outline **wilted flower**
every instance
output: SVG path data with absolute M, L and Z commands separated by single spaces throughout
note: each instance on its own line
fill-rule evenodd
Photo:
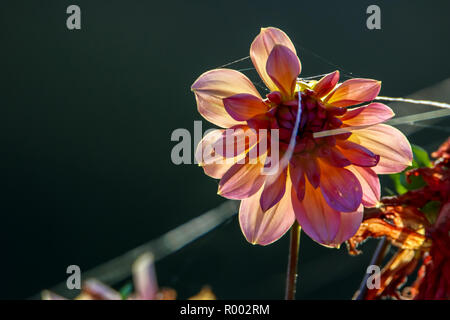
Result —
M 282 236 L 292 225 L 296 219 L 307 234 L 316 241 L 329 246 L 337 246 L 355 234 L 362 220 L 364 206 L 376 206 L 380 196 L 379 174 L 400 172 L 411 163 L 412 153 L 408 141 L 399 130 L 381 123 L 395 115 L 390 108 L 380 103 L 372 103 L 351 109 L 347 107 L 370 101 L 377 97 L 381 85 L 379 81 L 368 79 L 352 79 L 339 84 L 339 71 L 330 73 L 318 81 L 305 81 L 298 78 L 302 68 L 294 46 L 284 31 L 274 28 L 263 28 L 250 46 L 250 57 L 257 71 L 270 91 L 264 99 L 248 78 L 240 72 L 229 69 L 215 69 L 202 74 L 192 85 L 199 111 L 203 117 L 219 127 L 233 129 L 234 131 L 220 129 L 208 133 L 198 146 L 196 157 L 206 174 L 220 180 L 218 193 L 226 198 L 242 200 L 239 213 L 239 219 L 242 230 L 249 243 L 265 245 L 270 244 Z M 274 151 L 279 151 L 280 159 L 287 158 L 287 163 L 280 163 L 278 171 L 271 175 L 262 174 L 262 169 L 272 165 Z M 353 133 L 347 132 L 325 137 L 314 137 L 316 132 L 349 127 L 356 128 Z M 279 129 L 279 150 L 272 150 L 270 146 L 271 129 Z M 235 152 L 230 155 L 223 152 L 223 147 L 231 143 Z M 251 150 L 259 150 L 257 163 L 252 163 Z M 239 150 L 237 143 L 246 141 L 244 150 Z M 267 135 L 260 134 L 260 129 L 267 129 Z
M 175 290 L 170 288 L 159 288 L 157 282 L 154 266 L 153 257 L 151 254 L 144 254 L 135 261 L 132 268 L 133 281 L 135 292 L 124 295 L 112 288 L 94 279 L 90 279 L 84 282 L 82 288 L 80 295 L 75 298 L 77 300 L 121 300 L 125 299 L 130 300 L 176 300 L 177 294 Z M 214 294 L 209 287 L 206 286 L 197 294 L 189 299 L 194 300 L 215 300 L 216 298 Z M 45 289 L 42 294 L 43 300 L 65 300 L 65 298 Z
M 391 244 L 399 248 L 382 270 L 379 289 L 369 289 L 364 296 L 365 299 L 375 299 L 385 297 L 392 297 L 400 299 L 450 299 L 450 183 L 450 138 L 439 150 L 431 155 L 439 158 L 434 162 L 433 167 L 415 169 L 407 172 L 407 177 L 421 177 L 427 185 L 423 187 L 398 196 L 383 198 L 379 208 L 368 211 L 360 228 L 355 235 L 348 242 L 350 253 L 357 254 L 356 246 L 363 241 L 370 237 L 386 237 Z M 418 268 L 417 277 L 412 285 L 401 290 L 407 280 Z

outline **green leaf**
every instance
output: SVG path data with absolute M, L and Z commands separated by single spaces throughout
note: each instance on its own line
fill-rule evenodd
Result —
M 409 184 L 406 178 L 405 172 L 412 169 L 423 167 L 431 167 L 432 165 L 429 157 L 427 152 L 422 148 L 416 145 L 412 145 L 413 156 L 412 165 L 407 168 L 401 173 L 391 174 L 390 177 L 394 183 L 395 188 L 398 194 L 403 194 L 410 190 L 415 190 L 424 187 L 426 184 L 421 176 L 410 176 L 410 182 Z
M 420 209 L 423 212 L 430 223 L 430 224 L 434 224 L 436 220 L 441 207 L 441 202 L 439 201 L 430 201 L 424 206 Z
M 422 148 L 416 145 L 411 145 L 414 157 L 414 159 L 419 167 L 430 167 L 432 166 L 428 153 Z
M 130 282 L 129 282 L 120 289 L 119 292 L 123 300 L 126 300 L 132 292 L 133 288 L 133 284 Z
M 400 195 L 406 193 L 408 190 L 403 184 L 401 180 L 402 176 L 404 177 L 404 173 L 395 173 L 397 174 L 393 174 L 389 175 L 392 180 L 393 181 L 396 192 Z
M 412 175 L 409 177 L 410 183 L 407 182 L 405 173 L 404 175 L 403 173 L 400 178 L 401 182 L 406 189 L 409 190 L 415 190 L 423 187 L 426 186 L 426 182 L 423 180 L 422 176 L 414 176 Z

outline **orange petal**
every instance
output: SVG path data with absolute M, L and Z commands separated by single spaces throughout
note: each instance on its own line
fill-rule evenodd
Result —
M 268 107 L 260 98 L 250 94 L 238 94 L 224 99 L 223 98 L 223 102 L 226 110 L 230 115 L 234 119 L 238 121 L 245 121 L 255 116 L 260 114 L 264 114 L 268 109 Z
M 231 166 L 239 160 L 238 158 L 233 161 L 225 161 L 224 157 L 216 153 L 214 149 L 214 145 L 218 139 L 222 139 L 222 135 L 225 130 L 221 129 L 216 130 L 212 131 L 205 135 L 198 145 L 196 150 L 195 157 L 198 163 L 204 170 L 205 174 L 216 179 L 220 179 Z
M 350 141 L 346 140 L 338 140 L 337 143 L 339 149 L 345 157 L 347 159 L 353 164 L 358 166 L 367 167 L 372 167 L 376 166 L 379 161 L 380 157 L 379 155 L 376 155 L 366 148 L 360 145 Z
M 379 179 L 376 173 L 370 168 L 366 168 L 352 165 L 346 168 L 354 174 L 359 181 L 361 185 L 363 193 L 362 200 L 362 204 L 367 207 L 373 207 L 377 205 L 380 199 L 381 190 L 380 183 Z
M 239 200 L 248 198 L 257 192 L 261 188 L 267 176 L 261 174 L 263 166 L 259 161 L 257 164 L 250 164 L 246 163 L 244 164 L 236 163 L 224 174 L 220 181 L 219 185 L 218 194 L 226 198 Z
M 322 97 L 326 95 L 332 90 L 333 90 L 339 80 L 339 75 L 340 77 L 339 71 L 335 71 L 335 72 L 330 73 L 325 76 L 322 78 L 315 84 L 314 89 L 315 95 L 318 97 Z
M 324 244 L 331 244 L 339 231 L 340 213 L 328 206 L 319 190 L 313 188 L 309 181 L 305 181 L 305 198 L 300 202 L 295 194 L 295 190 L 292 189 L 292 193 L 291 197 L 296 218 L 302 228 L 309 237 L 318 242 Z
M 296 54 L 286 47 L 281 45 L 276 45 L 272 50 L 268 58 L 266 68 L 267 73 L 272 80 L 283 94 L 286 97 L 292 97 L 294 92 L 295 87 L 297 78 L 300 73 L 301 69 L 300 62 Z
M 402 171 L 412 163 L 412 152 L 411 147 L 406 137 L 398 130 L 390 126 L 383 124 L 379 124 L 367 128 L 353 131 L 353 133 L 350 137 L 349 140 L 361 145 L 380 156 L 380 159 L 377 166 L 373 167 L 374 172 L 378 174 L 388 174 L 400 172 Z
M 339 230 L 332 242 L 334 246 L 338 246 L 345 241 L 346 241 L 356 234 L 361 224 L 363 218 L 364 206 L 361 204 L 356 211 L 350 212 L 340 212 L 340 221 Z
M 381 103 L 371 103 L 371 104 L 357 108 L 349 109 L 345 115 L 340 118 L 345 125 L 352 126 L 365 126 L 378 124 L 386 121 L 391 118 L 395 115 L 391 108 Z
M 324 198 L 328 205 L 337 211 L 346 212 L 352 212 L 358 209 L 362 200 L 362 189 L 360 183 L 353 173 L 348 170 L 329 165 L 325 161 L 320 161 L 321 171 L 325 173 L 321 176 L 320 183 L 320 188 Z
M 339 212 L 330 207 L 326 202 L 318 189 L 314 189 L 309 182 L 306 182 L 306 191 L 304 200 L 301 203 L 294 194 L 292 196 L 293 207 L 297 220 L 306 234 L 316 241 L 324 245 L 336 247 L 354 235 L 358 229 L 362 221 L 363 205 L 359 206 L 357 210 L 353 212 Z M 292 188 L 293 193 L 295 192 Z
M 304 169 L 299 158 L 294 156 L 293 158 L 292 156 L 289 166 L 289 175 L 296 195 L 299 201 L 302 201 L 304 197 L 305 193 L 305 178 Z
M 340 107 L 345 107 L 358 104 L 363 102 L 370 101 L 376 98 L 380 90 L 381 86 L 381 82 L 376 80 L 368 79 L 361 79 L 357 78 L 348 80 L 343 83 L 324 100 L 333 106 Z
M 321 170 L 317 159 L 313 157 L 309 157 L 305 159 L 302 159 L 302 164 L 306 175 L 309 181 L 314 188 L 318 187 L 320 182 Z
M 277 45 L 282 45 L 288 48 L 295 54 L 296 54 L 295 48 L 288 36 L 284 32 L 276 28 L 270 27 L 268 28 L 262 28 L 260 33 L 254 40 L 251 45 L 250 52 L 250 56 L 253 63 L 258 73 L 268 88 L 272 91 L 278 90 L 275 84 L 269 76 L 266 71 L 266 66 L 268 58 L 273 48 Z
M 239 220 L 242 231 L 248 242 L 254 244 L 267 245 L 277 240 L 286 233 L 295 221 L 295 217 L 291 201 L 291 196 L 290 192 L 286 192 L 281 200 L 267 211 L 263 212 L 260 205 L 260 199 L 262 191 L 262 187 L 258 192 L 251 197 L 241 201 L 239 213 Z M 291 184 L 288 178 L 286 184 L 286 190 L 291 190 Z
M 285 193 L 286 187 L 286 170 L 282 170 L 281 172 L 272 175 L 268 175 L 265 182 L 261 196 L 260 200 L 261 210 L 266 211 L 272 207 L 281 200 Z
M 215 69 L 202 74 L 194 83 L 191 88 L 195 94 L 199 113 L 206 119 L 216 125 L 225 128 L 242 123 L 232 118 L 226 111 L 223 103 L 223 99 L 237 94 L 244 93 L 250 94 L 257 97 L 261 97 L 258 92 L 250 80 L 244 75 L 237 71 L 229 69 Z
M 237 157 L 253 148 L 257 144 L 258 140 L 258 135 L 256 130 L 249 127 L 245 125 L 237 125 L 225 130 L 223 130 L 222 137 L 215 142 L 213 146 L 216 153 L 226 158 L 232 158 Z M 257 158 L 256 150 L 254 150 L 253 158 Z

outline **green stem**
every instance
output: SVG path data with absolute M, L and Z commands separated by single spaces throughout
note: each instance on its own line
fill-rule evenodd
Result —
M 298 273 L 297 273 L 300 242 L 300 227 L 296 220 L 290 230 L 290 246 L 288 260 L 288 264 L 286 282 L 285 300 L 294 300 L 295 298 L 296 289 Z

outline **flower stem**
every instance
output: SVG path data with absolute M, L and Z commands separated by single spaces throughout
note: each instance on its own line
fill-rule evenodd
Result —
M 286 283 L 285 300 L 294 300 L 296 291 L 297 279 L 298 273 L 297 273 L 300 242 L 300 226 L 296 220 L 290 230 L 290 244 L 288 260 L 288 266 L 287 270 Z

